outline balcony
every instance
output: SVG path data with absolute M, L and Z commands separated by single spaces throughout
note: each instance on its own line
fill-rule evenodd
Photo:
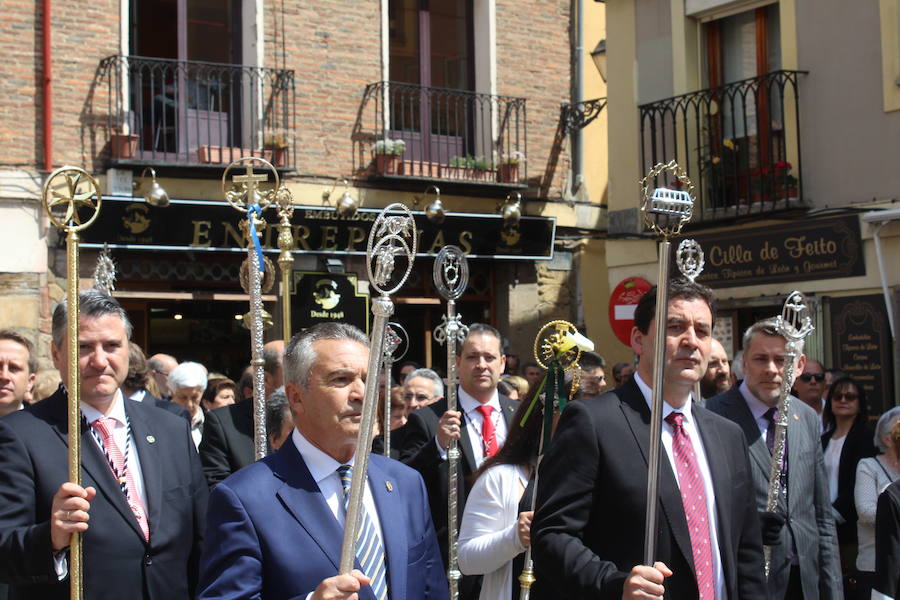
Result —
M 391 82 L 378 82 L 367 85 L 353 132 L 354 173 L 374 179 L 415 186 L 423 180 L 507 189 L 525 188 L 527 184 L 527 160 L 526 103 L 525 99 Z
M 108 164 L 121 166 L 172 165 L 188 167 L 221 166 L 246 155 L 264 157 L 280 169 L 293 169 L 296 152 L 294 133 L 295 92 L 293 71 L 236 65 L 125 56 L 111 56 L 100 61 L 99 80 L 108 88 Z
M 717 87 L 640 105 L 641 157 L 643 172 L 648 172 L 655 164 L 674 160 L 686 170 L 695 187 L 694 223 L 719 221 L 751 215 L 764 215 L 807 207 L 803 194 L 800 145 L 800 121 L 798 97 L 798 76 L 806 72 L 783 70 Z M 677 182 L 665 180 L 664 184 L 678 187 Z

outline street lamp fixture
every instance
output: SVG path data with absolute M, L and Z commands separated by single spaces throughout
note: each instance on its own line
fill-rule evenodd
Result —
M 147 167 L 142 171 L 141 178 L 145 178 L 148 171 L 150 172 L 151 182 L 148 190 L 143 196 L 148 204 L 152 206 L 161 208 L 166 207 L 170 204 L 169 196 L 156 179 L 156 173 L 153 168 Z M 140 188 L 142 182 L 136 182 L 136 189 Z
M 523 198 L 519 192 L 511 192 L 506 196 L 504 204 L 499 209 L 505 226 L 517 225 L 521 218 L 522 214 L 521 202 Z
M 607 79 L 606 39 L 602 39 L 598 43 L 594 50 L 590 53 L 593 61 L 604 83 L 606 83 Z
M 342 218 L 349 218 L 355 215 L 360 204 L 351 196 L 349 182 L 347 178 L 336 179 L 331 190 L 323 193 L 323 199 L 328 201 L 335 189 L 339 181 L 343 184 L 345 188 L 340 198 L 335 205 L 335 211 L 338 216 Z

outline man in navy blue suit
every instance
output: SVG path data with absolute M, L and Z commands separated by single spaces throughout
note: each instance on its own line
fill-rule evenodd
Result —
M 376 540 L 375 547 L 383 550 L 383 565 L 366 573 L 358 560 L 352 574 L 338 575 L 345 516 L 344 490 L 339 472 L 353 462 L 367 375 L 368 341 L 364 333 L 347 324 L 321 323 L 295 336 L 284 351 L 285 389 L 297 426 L 278 452 L 231 475 L 216 487 L 210 497 L 207 526 L 208 544 L 201 561 L 200 599 L 236 599 L 250 598 L 331 599 L 396 600 L 446 599 L 449 593 L 431 518 L 424 484 L 417 472 L 397 462 L 377 455 L 371 455 L 363 505 Z

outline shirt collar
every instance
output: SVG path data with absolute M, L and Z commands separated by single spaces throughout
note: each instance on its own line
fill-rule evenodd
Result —
M 303 436 L 299 429 L 295 427 L 292 433 L 291 438 L 295 446 L 302 457 L 311 475 L 317 484 L 336 472 L 339 467 L 343 464 L 353 465 L 355 456 L 345 463 L 339 462 L 314 445 Z
M 458 399 L 461 409 L 467 414 L 473 413 L 477 408 L 483 404 L 468 393 L 460 386 L 458 389 Z M 499 401 L 499 394 L 495 388 L 490 400 L 486 403 L 483 403 L 493 407 L 494 412 L 499 412 L 501 408 Z
M 113 398 L 111 407 L 107 415 L 105 415 L 89 404 L 84 401 L 80 401 L 81 411 L 90 426 L 97 419 L 105 416 L 114 419 L 120 424 L 124 425 L 126 422 L 126 415 L 124 405 L 123 395 L 120 389 L 116 391 Z
M 745 379 L 744 379 L 738 389 L 744 399 L 754 418 L 758 420 L 762 418 L 765 413 L 769 410 L 770 406 L 759 400 L 750 390 Z
M 139 402 L 143 401 L 147 392 L 145 389 L 140 389 L 131 394 L 128 399 L 133 400 Z
M 692 396 L 690 393 L 682 408 L 674 408 L 665 401 L 662 402 L 663 411 L 662 418 L 665 419 L 671 412 L 680 412 L 683 416 L 683 421 L 692 422 Z M 652 410 L 652 390 L 643 380 L 637 370 L 634 374 L 634 378 L 648 406 Z

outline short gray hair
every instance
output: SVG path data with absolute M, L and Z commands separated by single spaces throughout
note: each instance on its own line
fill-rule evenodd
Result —
M 369 340 L 361 330 L 354 326 L 346 323 L 332 322 L 323 322 L 315 325 L 295 335 L 287 345 L 284 355 L 284 380 L 307 389 L 310 371 L 318 357 L 313 345 L 316 341 L 332 339 L 337 340 L 349 340 L 357 342 L 367 348 L 369 347 Z
M 282 386 L 271 393 L 266 400 L 266 426 L 268 435 L 279 435 L 286 419 L 291 418 L 290 408 L 284 387 Z
M 742 340 L 742 348 L 744 352 L 748 349 L 753 337 L 758 334 L 785 339 L 783 335 L 777 331 L 777 319 L 773 317 L 758 321 L 749 327 L 744 333 Z M 804 342 L 801 340 L 798 344 L 798 352 L 803 353 Z
M 273 348 L 263 348 L 263 358 L 264 364 L 263 366 L 264 372 L 272 374 L 276 372 L 283 367 L 283 357 L 281 352 Z
M 431 369 L 425 368 L 420 368 L 414 370 L 407 375 L 403 382 L 404 386 L 413 378 L 425 378 L 430 380 L 433 384 L 435 398 L 440 398 L 444 396 L 444 386 L 443 381 L 437 373 Z
M 168 383 L 173 392 L 178 389 L 185 388 L 200 387 L 202 393 L 206 389 L 208 381 L 208 371 L 201 363 L 187 361 L 180 364 L 174 369 L 170 373 L 168 377 Z
M 119 316 L 123 323 L 127 337 L 130 341 L 132 333 L 132 325 L 125 310 L 121 306 L 113 297 L 94 289 L 79 292 L 79 318 L 99 318 L 110 314 Z M 67 300 L 65 297 L 55 308 L 52 318 L 52 340 L 55 347 L 60 348 L 66 336 L 67 322 Z
M 889 437 L 894 426 L 900 418 L 900 406 L 890 409 L 881 415 L 877 422 L 875 429 L 874 441 L 875 445 L 879 448 L 882 453 L 886 452 L 887 448 L 883 440 L 884 437 Z

